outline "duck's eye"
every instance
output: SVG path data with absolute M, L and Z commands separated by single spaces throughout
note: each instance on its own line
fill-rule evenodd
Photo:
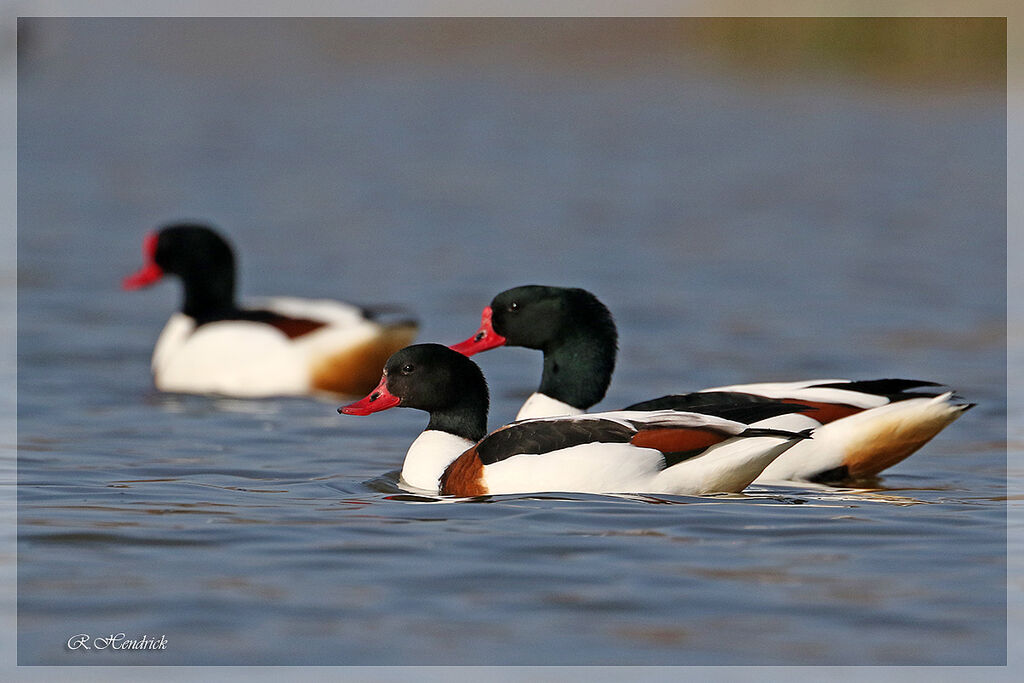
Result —
M 515 312 L 519 309 L 519 305 L 517 302 L 513 301 L 508 306 L 508 310 L 511 312 Z
M 407 375 L 413 372 L 415 368 L 412 364 L 406 364 L 402 366 L 401 371 L 403 374 Z

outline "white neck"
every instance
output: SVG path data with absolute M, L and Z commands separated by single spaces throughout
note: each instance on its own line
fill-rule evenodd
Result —
M 401 475 L 402 482 L 410 487 L 436 493 L 439 489 L 439 481 L 446 468 L 460 455 L 474 445 L 475 442 L 443 431 L 430 429 L 422 432 L 412 444 L 407 452 Z
M 542 393 L 535 392 L 526 400 L 517 415 L 515 420 L 521 420 L 531 418 L 551 417 L 583 414 L 585 411 L 558 400 L 552 398 Z

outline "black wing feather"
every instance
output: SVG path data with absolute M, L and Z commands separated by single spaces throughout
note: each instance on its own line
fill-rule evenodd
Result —
M 631 405 L 624 410 L 673 410 L 694 412 L 723 418 L 746 424 L 781 415 L 813 410 L 811 407 L 793 403 L 787 403 L 771 398 L 740 392 L 714 391 L 712 392 L 697 392 L 679 395 L 669 395 Z
M 908 393 L 908 389 L 916 389 L 926 387 L 943 387 L 942 384 L 926 381 L 892 378 L 887 379 L 865 380 L 814 385 L 813 388 L 831 388 L 854 391 L 884 397 L 893 402 L 912 398 L 929 397 L 935 393 Z
M 489 465 L 519 454 L 541 454 L 588 443 L 628 443 L 637 430 L 613 420 L 598 419 L 538 421 L 530 420 L 512 424 L 496 431 L 484 438 L 475 448 L 483 465 Z

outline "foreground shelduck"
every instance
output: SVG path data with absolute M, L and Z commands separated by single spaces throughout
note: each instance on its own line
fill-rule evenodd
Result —
M 630 406 L 626 410 L 677 409 L 723 415 L 730 403 L 741 405 L 766 398 L 809 406 L 799 414 L 782 415 L 752 422 L 755 426 L 794 429 L 826 425 L 814 431 L 814 438 L 796 445 L 770 464 L 758 478 L 758 483 L 796 480 L 836 482 L 869 478 L 906 458 L 972 406 L 939 385 L 929 382 L 899 379 L 859 381 L 833 380 L 751 384 L 717 387 L 694 393 L 662 397 Z M 581 414 L 604 398 L 613 373 L 617 348 L 617 332 L 610 312 L 593 294 L 581 289 L 525 285 L 502 292 L 483 310 L 482 323 L 475 335 L 451 348 L 468 355 L 504 345 L 542 350 L 544 357 L 543 373 L 539 389 L 529 397 L 516 418 Z
M 397 352 L 387 362 L 378 387 L 364 399 L 338 409 L 343 414 L 364 415 L 398 406 L 420 409 L 429 413 L 429 424 L 408 450 L 401 475 L 405 487 L 455 496 L 540 492 L 649 493 L 699 494 L 742 491 L 776 457 L 808 435 L 767 428 L 752 428 L 742 423 L 706 415 L 677 411 L 620 411 L 567 417 L 539 418 L 510 424 L 487 435 L 488 389 L 479 367 L 465 356 L 438 344 L 417 344 Z
M 363 394 L 375 385 L 381 364 L 394 352 L 412 342 L 418 327 L 411 319 L 385 323 L 373 319 L 365 309 L 335 301 L 276 297 L 252 302 L 253 308 L 240 308 L 235 301 L 235 258 L 230 244 L 207 225 L 175 223 L 147 236 L 143 242 L 144 267 L 123 281 L 124 288 L 131 290 L 152 285 L 167 274 L 179 276 L 185 290 L 182 310 L 171 317 L 158 338 L 151 362 L 156 386 L 162 391 L 218 394 L 246 397 L 307 394 L 322 391 L 351 395 Z

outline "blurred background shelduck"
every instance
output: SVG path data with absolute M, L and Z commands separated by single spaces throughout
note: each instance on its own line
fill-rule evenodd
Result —
M 133 290 L 152 285 L 168 274 L 179 277 L 185 290 L 181 311 L 172 315 L 158 338 L 151 361 L 156 387 L 162 391 L 250 397 L 308 394 L 322 392 L 360 396 L 375 385 L 385 359 L 414 340 L 419 324 L 409 317 L 386 321 L 371 309 L 336 301 L 278 297 L 253 300 L 245 308 L 238 305 L 235 298 L 236 272 L 234 252 L 227 240 L 207 225 L 178 222 L 146 236 L 143 243 L 144 267 L 123 281 L 124 289 Z

